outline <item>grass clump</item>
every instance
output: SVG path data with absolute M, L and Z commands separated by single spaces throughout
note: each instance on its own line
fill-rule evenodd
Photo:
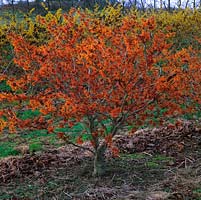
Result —
M 29 149 L 30 153 L 37 152 L 38 151 L 42 151 L 44 149 L 42 143 L 38 142 L 39 143 L 33 143 L 29 145 Z
M 20 154 L 20 152 L 14 149 L 14 145 L 10 142 L 6 142 L 4 143 L 0 143 L 0 158 L 5 157 L 11 156 L 15 156 Z

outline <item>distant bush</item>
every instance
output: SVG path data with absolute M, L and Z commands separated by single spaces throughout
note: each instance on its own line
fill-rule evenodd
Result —
M 173 41 L 175 50 L 185 48 L 191 46 L 195 49 L 201 49 L 201 47 L 199 43 L 198 43 L 196 39 L 201 38 L 201 11 L 199 10 L 194 10 L 187 9 L 183 10 L 177 10 L 172 12 L 162 11 L 158 13 L 153 13 L 153 15 L 156 19 L 156 21 L 160 29 L 166 28 L 170 26 L 171 32 L 175 33 L 175 37 L 173 37 Z

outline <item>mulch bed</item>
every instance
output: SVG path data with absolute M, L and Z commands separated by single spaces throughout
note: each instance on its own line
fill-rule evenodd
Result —
M 164 173 L 165 177 L 163 180 L 153 184 L 147 184 L 145 190 L 141 191 L 142 188 L 127 184 L 125 179 L 125 184 L 121 185 L 108 184 L 104 186 L 96 184 L 101 180 L 93 180 L 93 184 L 91 183 L 88 185 L 84 192 L 79 192 L 67 194 L 68 199 L 145 199 L 149 200 L 153 199 L 183 199 L 187 196 L 191 199 L 201 199 L 201 197 L 194 195 L 192 190 L 201 184 L 201 129 L 194 124 L 196 123 L 187 121 L 189 122 L 183 122 L 179 127 L 162 127 L 151 129 L 142 129 L 131 135 L 121 134 L 114 137 L 114 145 L 118 147 L 121 153 L 128 154 L 139 152 L 143 152 L 151 156 L 155 154 L 162 154 L 173 157 L 175 158 L 174 162 L 169 165 Z M 4 188 L 5 191 L 7 186 L 12 184 L 17 180 L 22 180 L 27 177 L 32 178 L 36 178 L 49 171 L 57 169 L 77 169 L 79 172 L 79 167 L 87 160 L 91 161 L 91 155 L 83 150 L 69 145 L 56 149 L 52 149 L 42 153 L 29 154 L 22 156 L 5 158 L 0 160 L 0 188 Z M 77 174 L 87 182 L 90 175 Z M 64 184 L 65 188 L 69 187 L 72 192 L 73 189 L 73 183 L 71 186 L 65 183 Z M 107 177 L 101 181 L 107 182 L 114 177 Z M 161 190 L 168 187 L 171 192 L 165 192 Z M 15 197 L 14 199 L 24 199 Z M 91 172 L 89 168 L 87 172 Z M 58 179 L 62 177 L 56 176 Z
M 169 126 L 165 126 L 157 128 L 149 129 L 142 129 L 137 131 L 131 135 L 117 135 L 114 139 L 116 146 L 118 146 L 121 151 L 131 153 L 138 152 L 142 152 L 144 151 L 152 153 L 158 153 L 170 156 L 176 156 L 181 153 L 183 153 L 189 149 L 192 151 L 198 149 L 201 145 L 201 128 L 198 128 L 196 124 L 192 121 L 184 121 L 180 126 L 176 127 Z

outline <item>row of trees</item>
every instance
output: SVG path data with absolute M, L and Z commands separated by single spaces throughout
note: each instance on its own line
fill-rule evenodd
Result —
M 45 0 L 47 1 L 39 0 L 19 0 L 21 1 L 15 0 L 1 0 L 0 5 L 2 9 L 2 5 L 10 5 L 13 10 L 15 6 L 24 8 L 26 5 L 26 9 L 30 9 L 33 7 L 40 8 L 41 6 L 41 2 L 47 3 L 46 4 L 49 10 L 55 10 L 59 8 L 62 8 L 63 10 L 67 10 L 71 7 L 76 7 L 93 8 L 95 4 L 97 4 L 102 7 L 104 7 L 109 1 L 111 4 L 120 3 L 125 7 L 133 7 L 133 6 L 141 10 L 152 9 L 165 9 L 170 11 L 170 10 L 190 7 L 191 8 L 197 8 L 201 7 L 201 0 L 192 0 L 194 1 L 186 0 L 179 0 L 175 1 L 171 0 Z

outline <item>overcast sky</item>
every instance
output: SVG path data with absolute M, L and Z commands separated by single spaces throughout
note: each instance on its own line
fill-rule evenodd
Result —
M 137 0 L 137 3 L 138 1 L 140 5 L 141 3 L 141 1 L 143 2 L 145 7 L 152 5 L 153 5 L 154 0 L 141 0 Z M 193 4 L 193 0 L 185 0 L 181 0 L 182 5 L 180 5 L 184 8 L 186 4 L 187 1 L 189 1 L 188 6 L 189 7 L 194 7 L 192 6 Z M 171 7 L 177 7 L 177 2 L 180 0 L 171 0 Z M 3 4 L 6 4 L 10 1 L 11 3 L 11 0 L 4 0 L 0 0 L 0 5 L 1 5 L 3 1 Z M 160 7 L 160 0 L 156 0 L 156 6 L 159 7 Z M 163 4 L 167 5 L 168 0 L 163 0 Z M 196 6 L 199 6 L 199 1 L 201 0 L 196 0 L 197 4 L 196 2 Z M 126 0 L 124 1 L 130 2 L 134 2 L 134 0 Z M 18 2 L 21 0 L 14 0 L 14 2 Z M 25 2 L 28 0 L 22 0 L 20 1 L 25 1 Z M 35 0 L 29 0 L 30 2 Z M 120 2 L 124 0 L 119 0 Z M 66 0 L 62 0 L 64 1 Z

